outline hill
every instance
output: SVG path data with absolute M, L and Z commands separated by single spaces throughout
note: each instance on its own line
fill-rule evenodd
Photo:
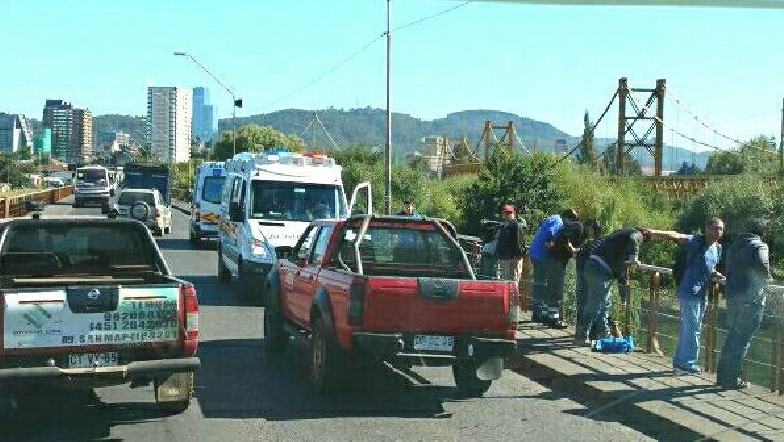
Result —
M 553 147 L 555 138 L 569 138 L 569 135 L 546 123 L 504 112 L 489 110 L 467 110 L 449 114 L 444 118 L 428 121 L 400 113 L 393 113 L 393 142 L 400 159 L 404 154 L 419 151 L 420 141 L 425 136 L 444 135 L 456 139 L 464 135 L 468 137 L 469 143 L 473 146 L 480 140 L 486 119 L 503 126 L 509 121 L 513 121 L 519 136 L 524 142 L 532 144 L 537 143 L 542 147 Z M 261 114 L 236 119 L 238 127 L 250 123 L 270 126 L 285 133 L 302 134 L 307 144 L 319 147 L 328 147 L 332 145 L 325 132 L 317 122 L 310 126 L 316 115 L 337 144 L 363 143 L 373 146 L 383 146 L 385 142 L 386 124 L 385 110 L 369 108 L 345 110 L 330 108 L 316 111 L 297 109 L 288 109 L 266 114 Z M 231 119 L 220 119 L 219 126 L 220 130 L 231 130 Z

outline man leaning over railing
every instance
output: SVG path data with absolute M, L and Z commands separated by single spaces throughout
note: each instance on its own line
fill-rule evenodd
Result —
M 746 388 L 748 383 L 741 379 L 742 362 L 748 351 L 752 337 L 760 327 L 764 313 L 766 297 L 765 288 L 771 278 L 768 246 L 763 240 L 766 224 L 762 219 L 752 219 L 747 222 L 745 233 L 739 235 L 728 250 L 726 264 L 726 283 L 724 292 L 727 304 L 726 316 L 728 332 L 717 368 L 717 384 L 722 387 L 732 389 Z
M 678 372 L 692 374 L 701 372 L 698 362 L 702 322 L 707 303 L 707 289 L 712 277 L 723 277 L 716 269 L 721 256 L 721 247 L 718 243 L 724 232 L 724 222 L 718 218 L 710 218 L 706 224 L 704 234 L 698 235 L 690 235 L 672 231 L 663 231 L 646 229 L 651 236 L 667 239 L 684 244 L 686 249 L 685 270 L 677 290 L 680 308 L 679 337 L 673 361 L 673 368 Z
M 575 340 L 575 345 L 585 345 L 588 334 L 595 322 L 599 322 L 600 339 L 610 336 L 606 306 L 608 302 L 611 285 L 614 278 L 623 284 L 627 280 L 626 275 L 629 267 L 627 263 L 639 264 L 639 250 L 642 243 L 649 238 L 645 229 L 637 228 L 619 229 L 605 238 L 593 248 L 590 256 L 583 270 L 587 290 L 585 304 L 582 312 L 578 312 Z

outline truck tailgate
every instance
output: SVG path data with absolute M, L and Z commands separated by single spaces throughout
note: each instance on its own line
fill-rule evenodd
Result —
M 431 278 L 368 277 L 363 318 L 363 329 L 370 331 L 450 332 L 485 331 L 504 332 L 508 327 L 509 291 L 506 283 L 495 281 L 459 280 Z
M 99 347 L 105 349 L 152 345 L 169 345 L 180 340 L 180 307 L 179 289 L 175 286 L 135 287 L 100 286 L 71 286 L 58 289 L 6 291 L 2 293 L 2 338 L 4 354 L 67 353 L 82 348 L 86 351 Z

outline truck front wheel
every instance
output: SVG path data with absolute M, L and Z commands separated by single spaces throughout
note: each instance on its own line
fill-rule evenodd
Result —
M 288 333 L 285 331 L 283 318 L 279 310 L 273 307 L 266 307 L 264 311 L 264 333 L 266 346 L 272 351 L 278 353 L 282 352 L 287 346 L 289 339 Z
M 477 369 L 478 365 L 474 362 L 470 361 L 459 361 L 452 365 L 453 374 L 458 391 L 461 396 L 468 397 L 475 397 L 482 396 L 491 387 L 492 380 L 481 380 L 477 375 Z
M 310 342 L 310 370 L 309 370 L 311 386 L 317 394 L 327 394 L 334 393 L 338 390 L 342 358 L 341 359 L 340 350 L 330 335 L 323 322 L 319 317 L 312 321 L 312 336 Z

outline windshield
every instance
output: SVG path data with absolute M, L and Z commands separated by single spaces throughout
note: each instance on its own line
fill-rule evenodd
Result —
M 225 181 L 225 177 L 206 177 L 204 181 L 201 199 L 206 202 L 215 203 L 217 204 L 221 202 L 221 199 L 223 187 Z
M 287 221 L 303 221 L 308 222 L 314 219 L 331 219 L 343 217 L 346 211 L 343 201 L 342 189 L 336 185 L 262 181 L 253 181 L 250 203 L 251 211 L 250 218 L 256 218 Z
M 118 205 L 129 206 L 133 204 L 138 201 L 144 202 L 150 205 L 154 205 L 154 195 L 149 192 L 122 192 L 118 200 Z
M 425 273 L 432 273 L 442 277 L 447 276 L 457 277 L 466 274 L 460 250 L 441 232 L 435 226 L 427 224 L 412 226 L 404 226 L 389 224 L 369 227 L 360 245 L 360 254 L 363 266 L 373 274 L 384 273 L 379 269 L 388 269 L 393 274 L 397 272 L 414 272 L 421 276 Z M 357 268 L 354 247 L 359 229 L 357 225 L 349 225 L 343 232 L 336 259 L 342 260 L 344 264 L 355 272 Z
M 76 174 L 77 184 L 85 184 L 96 185 L 100 184 L 104 185 L 108 182 L 107 179 L 107 171 L 103 169 L 79 169 Z
M 155 264 L 154 251 L 141 230 L 115 225 L 46 225 L 44 226 L 15 226 L 9 230 L 0 255 L 0 263 L 3 275 L 26 275 L 49 276 L 58 274 L 77 273 L 85 272 L 103 274 L 117 270 L 116 266 L 150 266 Z

